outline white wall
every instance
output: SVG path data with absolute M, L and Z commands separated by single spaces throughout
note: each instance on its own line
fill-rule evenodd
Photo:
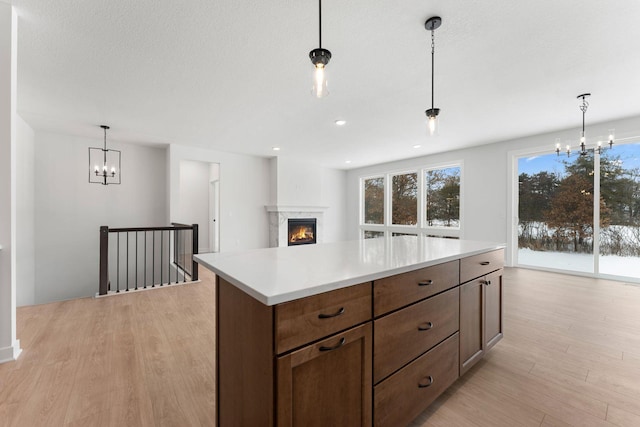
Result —
M 462 201 L 461 214 L 463 222 L 462 238 L 476 240 L 503 242 L 509 244 L 507 262 L 511 262 L 511 239 L 508 231 L 510 223 L 517 223 L 517 209 L 512 209 L 512 204 L 513 152 L 525 150 L 541 150 L 546 153 L 554 153 L 556 138 L 578 140 L 579 129 L 575 128 L 550 133 L 532 136 L 482 146 L 371 166 L 364 168 L 350 170 L 347 175 L 347 212 L 348 235 L 352 240 L 359 237 L 359 183 L 361 177 L 391 171 L 431 166 L 449 162 L 463 161 Z M 607 135 L 610 128 L 616 128 L 616 139 L 640 135 L 640 117 L 626 119 L 591 125 L 587 124 L 588 135 Z
M 106 185 L 88 184 L 88 147 L 102 147 L 101 130 L 96 127 L 96 139 L 92 140 L 68 135 L 36 131 L 35 136 L 35 256 L 35 303 L 96 295 L 98 288 L 99 260 L 99 227 L 103 225 L 112 227 L 168 226 L 166 211 L 166 181 L 165 177 L 166 149 L 118 143 L 108 139 L 108 148 L 122 150 L 122 185 Z
M 198 224 L 198 235 L 199 253 L 210 252 L 209 235 L 209 191 L 211 170 L 210 163 L 195 161 L 182 160 L 180 164 L 180 202 L 177 206 L 177 210 L 176 215 L 172 222 L 177 222 L 189 225 L 194 224 Z
M 31 305 L 35 303 L 35 197 L 35 167 L 34 132 L 31 128 L 21 117 L 16 116 L 16 141 L 17 169 L 16 184 L 17 188 L 16 201 L 17 216 L 16 221 L 16 248 L 17 252 L 16 267 L 16 290 L 17 306 Z
M 269 160 L 265 158 L 183 146 L 171 143 L 168 150 L 168 170 L 169 196 L 167 201 L 170 221 L 178 219 L 178 206 L 181 202 L 180 185 L 180 163 L 184 160 L 194 160 L 213 163 L 219 163 L 220 187 L 220 251 L 223 252 L 268 247 L 268 217 L 265 207 L 269 202 L 270 193 L 269 184 L 270 179 L 269 168 Z
M 16 127 L 17 73 L 17 14 L 10 4 L 0 2 L 0 248 L 0 363 L 17 359 L 21 351 L 19 342 L 16 338 L 16 266 L 17 262 L 16 239 L 16 178 L 17 156 L 16 149 L 17 131 Z
M 323 226 L 324 230 L 323 243 L 347 240 L 347 219 L 346 215 L 347 185 L 347 171 L 326 168 L 309 164 L 298 159 L 285 157 L 279 157 L 271 159 L 272 187 L 272 204 L 284 206 L 325 206 Z M 272 177 L 275 172 L 275 179 Z

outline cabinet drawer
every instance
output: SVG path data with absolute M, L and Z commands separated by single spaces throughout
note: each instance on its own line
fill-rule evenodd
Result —
M 459 262 L 453 261 L 393 276 L 374 281 L 374 316 L 376 317 L 448 289 L 459 284 Z
M 279 354 L 361 323 L 371 319 L 371 283 L 364 283 L 345 288 L 277 305 L 275 309 L 275 343 L 276 353 Z
M 458 335 L 457 333 L 383 382 L 374 387 L 374 423 L 375 427 L 398 426 L 403 426 L 408 424 L 427 407 L 458 378 Z
M 493 251 L 469 257 L 460 260 L 460 283 L 463 283 L 504 267 L 504 249 L 500 249 Z
M 374 382 L 375 384 L 454 333 L 459 330 L 459 288 L 458 287 L 378 319 L 374 323 Z

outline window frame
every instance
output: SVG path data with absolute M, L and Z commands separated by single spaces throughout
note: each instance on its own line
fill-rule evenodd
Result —
M 373 174 L 359 176 L 359 238 L 364 239 L 365 231 L 383 232 L 385 237 L 390 237 L 395 233 L 415 234 L 419 236 L 430 236 L 456 238 L 463 238 L 464 228 L 464 221 L 463 217 L 464 207 L 464 163 L 461 159 L 448 162 L 438 163 L 411 168 L 395 169 Z M 426 219 L 426 190 L 425 185 L 426 175 L 428 171 L 458 167 L 460 171 L 459 212 L 459 227 L 428 226 Z M 418 177 L 417 184 L 417 220 L 416 225 L 406 225 L 392 224 L 392 202 L 391 185 L 393 176 L 416 173 Z M 384 224 L 365 224 L 364 219 L 364 203 L 365 187 L 365 180 L 384 177 Z

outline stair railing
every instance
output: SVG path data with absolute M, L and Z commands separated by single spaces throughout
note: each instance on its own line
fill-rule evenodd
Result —
M 193 259 L 193 254 L 198 254 L 198 225 L 175 224 L 171 226 L 156 227 L 118 228 L 100 227 L 100 256 L 99 295 L 106 295 L 115 284 L 115 292 L 143 289 L 183 282 L 198 280 L 198 265 Z M 190 243 L 189 248 L 185 246 Z

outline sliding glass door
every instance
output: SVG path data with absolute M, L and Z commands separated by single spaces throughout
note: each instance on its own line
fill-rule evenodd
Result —
M 640 144 L 621 144 L 600 154 L 596 151 L 589 151 L 585 154 L 559 155 L 554 153 L 518 158 L 518 242 L 517 261 L 518 265 L 602 275 L 640 278 Z
M 600 186 L 603 205 L 600 211 L 601 224 L 599 246 L 599 271 L 604 274 L 632 277 L 640 277 L 640 144 L 627 144 L 616 146 L 602 155 L 600 161 Z

